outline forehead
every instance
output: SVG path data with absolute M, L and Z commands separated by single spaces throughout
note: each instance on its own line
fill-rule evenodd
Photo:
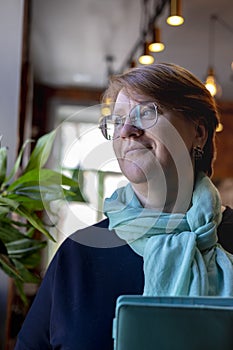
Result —
M 152 101 L 153 100 L 149 97 L 145 95 L 137 93 L 138 92 L 130 92 L 130 93 L 125 90 L 121 90 L 118 94 L 115 103 L 115 107 L 120 107 L 131 108 L 137 104 L 144 102 Z

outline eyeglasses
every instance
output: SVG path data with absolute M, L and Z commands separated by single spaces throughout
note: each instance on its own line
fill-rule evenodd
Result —
M 156 124 L 158 118 L 157 107 L 155 103 L 150 102 L 141 103 L 136 105 L 130 110 L 128 114 L 122 116 L 119 112 L 115 112 L 118 108 L 115 103 L 115 111 L 111 114 L 111 107 L 105 107 L 105 112 L 104 116 L 101 116 L 99 127 L 104 137 L 108 140 L 112 140 L 117 138 L 120 136 L 120 132 L 126 121 L 134 127 L 138 129 L 143 130 L 148 129 L 152 127 Z

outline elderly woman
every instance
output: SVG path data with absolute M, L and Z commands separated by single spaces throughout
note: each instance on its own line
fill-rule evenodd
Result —
M 105 200 L 104 209 L 107 219 L 93 226 L 75 233 L 62 244 L 52 261 L 19 335 L 16 349 L 80 349 L 91 350 L 95 349 L 108 350 L 112 349 L 112 324 L 117 296 L 124 294 L 132 294 L 182 296 L 233 296 L 233 256 L 227 252 L 233 248 L 224 244 L 233 230 L 233 210 L 222 206 L 218 192 L 210 179 L 215 152 L 215 131 L 218 124 L 218 118 L 214 101 L 202 83 L 187 70 L 171 64 L 157 64 L 133 69 L 121 75 L 113 77 L 105 96 L 113 102 L 105 106 L 100 122 L 101 131 L 106 138 L 113 141 L 114 150 L 122 172 L 129 181 L 127 186 L 116 190 L 111 197 Z

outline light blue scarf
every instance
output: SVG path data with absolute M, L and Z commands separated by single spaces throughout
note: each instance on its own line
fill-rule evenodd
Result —
M 126 241 L 137 254 L 143 256 L 144 262 L 144 274 L 145 278 L 144 295 L 153 296 L 167 295 L 172 296 L 188 295 L 193 296 L 233 296 L 233 256 L 226 252 L 217 242 L 217 227 L 222 219 L 220 198 L 217 190 L 207 176 L 202 173 L 197 178 L 190 209 L 184 214 L 176 214 L 164 213 L 142 207 L 135 194 L 130 184 L 125 187 L 116 190 L 111 197 L 105 200 L 104 211 L 109 220 L 109 229 L 115 229 L 118 236 Z

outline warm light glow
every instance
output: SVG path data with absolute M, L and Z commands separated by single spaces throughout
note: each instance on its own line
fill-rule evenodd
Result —
M 160 52 L 164 50 L 165 46 L 161 41 L 161 33 L 160 28 L 159 28 L 155 26 L 154 29 L 153 33 L 153 37 L 152 41 L 148 46 L 149 51 L 154 52 Z
M 174 16 L 170 16 L 167 18 L 167 22 L 169 25 L 176 26 L 182 25 L 184 22 L 184 18 L 182 16 L 172 15 Z
M 101 110 L 101 114 L 104 118 L 104 116 L 109 116 L 111 114 L 111 110 L 110 107 L 106 106 L 104 108 L 103 106 Z
M 101 112 L 102 117 L 109 116 L 111 114 L 111 110 L 110 106 L 111 102 L 111 98 L 107 97 L 106 97 L 104 101 L 104 104 L 102 105 Z
M 138 60 L 140 64 L 146 65 L 153 64 L 154 62 L 154 57 L 150 55 L 146 54 L 148 55 L 143 54 L 145 55 L 141 55 Z
M 110 97 L 106 97 L 104 103 L 108 105 L 111 103 L 111 98 Z
M 182 9 L 181 0 L 170 0 L 170 13 L 168 19 L 167 17 L 167 22 L 169 25 L 176 26 L 182 25 L 184 23 L 184 19 L 182 16 Z
M 163 43 L 159 42 L 154 42 L 150 44 L 149 45 L 149 51 L 154 52 L 160 52 L 164 50 L 165 46 Z
M 223 124 L 221 123 L 219 123 L 216 129 L 216 132 L 221 132 L 223 129 Z
M 208 75 L 206 79 L 205 85 L 207 89 L 208 91 L 209 89 L 210 94 L 213 96 L 215 96 L 217 92 L 217 85 L 215 79 L 216 78 L 212 75 Z
M 153 64 L 154 62 L 154 58 L 151 54 L 150 56 L 148 45 L 148 42 L 145 42 L 144 44 L 144 48 L 143 53 L 138 59 L 139 63 L 145 65 Z

